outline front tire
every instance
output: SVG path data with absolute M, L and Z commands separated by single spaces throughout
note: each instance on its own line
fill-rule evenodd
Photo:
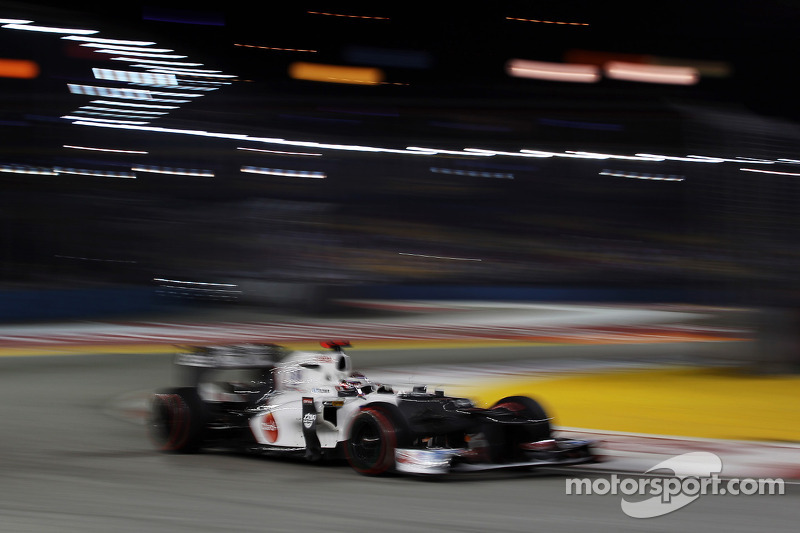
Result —
M 375 407 L 367 407 L 355 416 L 350 426 L 349 438 L 345 444 L 345 455 L 350 466 L 360 474 L 374 476 L 385 474 L 393 469 L 395 462 L 394 457 L 398 439 L 398 431 L 390 416 L 385 410 Z
M 490 455 L 493 462 L 502 463 L 518 461 L 525 459 L 521 447 L 526 443 L 530 443 L 552 439 L 552 434 L 550 421 L 543 407 L 533 399 L 525 396 L 510 396 L 500 400 L 491 408 L 506 410 L 521 418 L 539 421 L 539 422 L 517 426 L 492 426 L 487 429 L 487 435 L 490 442 Z
M 195 388 L 186 387 L 166 390 L 155 394 L 152 400 L 150 415 L 148 422 L 150 437 L 160 451 L 172 453 L 196 453 L 203 445 L 206 423 L 206 407 Z

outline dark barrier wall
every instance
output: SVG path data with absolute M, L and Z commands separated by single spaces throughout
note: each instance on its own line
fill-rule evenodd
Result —
M 730 291 L 719 289 L 704 289 L 681 287 L 642 288 L 598 287 L 537 287 L 515 286 L 458 286 L 436 285 L 384 285 L 374 286 L 349 287 L 345 290 L 336 291 L 341 297 L 371 299 L 399 300 L 403 299 L 420 300 L 480 300 L 550 302 L 668 303 L 731 304 L 738 299 Z
M 130 314 L 145 314 L 161 310 L 164 303 L 151 288 L 100 288 L 94 289 L 9 290 L 0 291 L 0 321 L 16 321 L 66 319 L 90 317 L 100 317 Z
M 277 282 L 255 286 L 242 285 L 241 305 L 283 308 L 315 313 L 332 309 L 337 299 L 432 300 L 475 300 L 551 302 L 664 303 L 736 304 L 728 291 L 675 288 L 604 288 L 489 286 L 401 285 L 328 286 L 304 283 L 283 283 Z M 24 290 L 0 290 L 0 321 L 18 321 L 112 317 L 126 315 L 141 315 L 209 304 L 209 302 L 170 298 L 165 297 L 154 288 L 135 287 L 131 288 Z M 217 305 L 237 305 L 237 301 Z

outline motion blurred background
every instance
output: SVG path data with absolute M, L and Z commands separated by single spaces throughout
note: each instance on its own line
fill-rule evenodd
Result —
M 798 105 L 794 72 L 799 8 L 789 0 L 629 3 L 504 1 L 480 4 L 311 2 L 195 4 L 187 2 L 90 3 L 0 2 L 0 206 L 0 314 L 6 321 L 96 312 L 132 312 L 164 304 L 289 305 L 317 312 L 338 298 L 379 297 L 488 297 L 668 301 L 746 305 L 775 310 L 766 323 L 792 333 L 798 286 Z

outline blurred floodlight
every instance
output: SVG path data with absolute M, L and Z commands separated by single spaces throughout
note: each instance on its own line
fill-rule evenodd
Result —
M 610 61 L 604 65 L 604 71 L 606 76 L 613 79 L 638 82 L 679 85 L 692 85 L 697 83 L 700 78 L 696 68 L 688 67 L 649 65 L 618 61 Z
M 301 62 L 294 62 L 289 67 L 289 76 L 295 79 L 311 81 L 351 84 L 374 85 L 382 83 L 384 79 L 383 73 L 380 69 L 368 67 L 357 67 Z
M 582 64 L 572 64 L 516 59 L 511 59 L 506 64 L 506 71 L 509 75 L 514 77 L 529 78 L 553 81 L 558 81 L 582 83 L 593 83 L 600 80 L 600 70 L 596 65 Z
M 22 19 L 18 19 L 0 18 L 0 24 L 19 24 L 19 25 L 32 23 L 34 21 Z
M 241 172 L 246 173 L 289 177 L 310 178 L 321 179 L 326 178 L 326 174 L 324 172 L 314 171 L 292 170 L 279 169 L 248 166 L 241 167 Z
M 569 63 L 593 64 L 602 67 L 611 62 L 631 63 L 641 65 L 663 66 L 692 68 L 702 77 L 724 78 L 731 74 L 732 68 L 728 63 L 720 61 L 686 58 L 674 58 L 642 54 L 611 52 L 588 50 L 573 49 L 565 52 L 564 60 Z
M 653 56 L 649 60 L 650 64 L 656 65 L 667 66 L 687 67 L 695 69 L 700 76 L 711 78 L 725 78 L 730 76 L 732 72 L 732 68 L 728 63 L 720 61 L 701 60 L 691 59 L 677 59 Z
M 778 175 L 793 176 L 800 176 L 800 173 L 787 172 L 783 171 L 774 171 L 758 169 L 746 168 L 740 168 L 739 170 L 741 171 L 758 173 Z
M 213 171 L 200 169 L 193 169 L 142 165 L 131 167 L 131 171 L 163 174 L 196 177 L 214 177 Z
M 0 77 L 24 79 L 32 79 L 38 77 L 40 71 L 39 66 L 36 62 L 30 60 L 16 59 L 0 59 Z
M 100 38 L 71 35 L 69 36 L 62 37 L 62 39 L 84 42 L 96 43 L 106 45 L 142 46 L 149 46 L 155 44 L 155 42 L 149 41 L 127 40 Z
M 168 74 L 148 73 L 115 70 L 107 69 L 93 68 L 92 71 L 96 79 L 100 79 L 136 83 L 170 85 L 179 85 L 175 75 Z
M 68 88 L 72 94 L 78 94 L 96 96 L 128 99 L 143 100 L 151 100 L 152 96 L 150 91 L 133 89 L 105 87 L 93 86 L 74 84 L 68 84 Z
M 29 24 L 6 24 L 1 27 L 3 28 L 21 30 L 48 33 L 68 34 L 77 35 L 90 35 L 98 33 L 99 30 L 76 29 L 72 28 L 65 28 L 40 26 Z

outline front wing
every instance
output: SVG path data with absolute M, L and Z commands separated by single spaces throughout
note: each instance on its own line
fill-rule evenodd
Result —
M 476 460 L 466 448 L 395 449 L 396 470 L 401 473 L 431 475 L 439 475 L 458 472 L 473 472 L 499 469 L 546 466 L 561 466 L 597 462 L 597 458 L 592 451 L 593 440 L 555 439 L 549 449 L 533 450 L 526 454 L 525 460 L 510 462 L 495 462 Z

